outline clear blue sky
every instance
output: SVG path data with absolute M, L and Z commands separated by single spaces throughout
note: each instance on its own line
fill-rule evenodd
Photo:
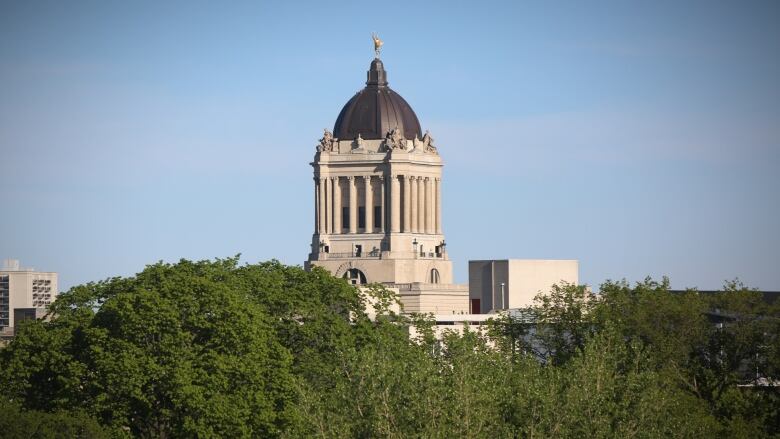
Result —
M 752 288 L 780 289 L 780 1 L 519 2 L 251 2 L 3 1 L 0 8 L 0 258 L 20 258 L 23 265 L 59 272 L 62 288 L 111 276 L 133 274 L 156 260 L 201 259 L 241 254 L 246 262 L 278 259 L 296 265 L 305 261 L 313 227 L 311 162 L 322 128 L 332 126 L 342 105 L 362 86 L 373 54 L 370 33 L 376 30 L 385 42 L 383 57 L 391 86 L 413 106 L 425 130 L 430 128 L 445 162 L 443 220 L 457 281 L 467 282 L 467 260 L 489 258 L 579 258 L 582 281 L 595 286 L 608 279 L 670 276 L 673 287 L 716 288 L 736 276 Z

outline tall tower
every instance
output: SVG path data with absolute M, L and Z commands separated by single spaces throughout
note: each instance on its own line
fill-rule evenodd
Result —
M 325 130 L 312 163 L 314 171 L 315 229 L 312 238 L 311 250 L 306 266 L 321 266 L 355 284 L 378 282 L 398 290 L 406 310 L 412 312 L 448 313 L 466 311 L 468 307 L 467 285 L 452 285 L 452 264 L 448 257 L 442 228 L 441 199 L 443 163 L 432 138 L 428 132 L 423 133 L 416 115 L 408 103 L 388 86 L 387 74 L 378 56 L 371 62 L 365 87 L 347 102 L 338 116 L 332 133 Z

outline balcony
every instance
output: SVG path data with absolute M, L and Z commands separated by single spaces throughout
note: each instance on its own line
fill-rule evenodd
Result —
M 403 283 L 387 284 L 391 287 L 395 287 L 401 292 L 409 292 L 418 293 L 422 291 L 436 291 L 444 293 L 461 293 L 468 290 L 468 284 L 439 284 L 415 282 L 413 283 Z
M 367 252 L 341 252 L 327 253 L 321 252 L 319 255 L 320 259 L 350 259 L 355 258 L 376 259 L 380 259 L 381 255 L 381 251 L 377 249 Z

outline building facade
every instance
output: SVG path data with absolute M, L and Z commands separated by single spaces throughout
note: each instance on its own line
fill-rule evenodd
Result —
M 504 260 L 475 260 L 469 261 L 469 288 L 470 312 L 474 314 L 482 314 L 503 310 L 520 308 L 532 305 L 534 297 L 540 293 L 549 293 L 552 285 L 564 282 L 572 284 L 578 284 L 578 260 L 538 260 L 506 259 Z
M 306 267 L 320 266 L 356 285 L 377 282 L 397 290 L 407 312 L 451 313 L 468 311 L 468 291 L 466 285 L 453 284 L 452 263 L 448 257 L 443 227 L 441 204 L 443 162 L 429 132 L 422 132 L 419 120 L 409 104 L 388 86 L 387 75 L 381 60 L 377 57 L 371 62 L 365 87 L 346 103 L 337 118 L 332 132 L 326 130 L 317 147 L 313 163 L 315 216 L 311 247 Z
M 39 318 L 44 315 L 48 307 L 55 299 L 58 293 L 58 274 L 54 272 L 42 272 L 31 269 L 21 268 L 18 260 L 9 259 L 4 261 L 3 265 L 0 269 L 0 336 L 12 336 L 17 321 L 28 317 Z

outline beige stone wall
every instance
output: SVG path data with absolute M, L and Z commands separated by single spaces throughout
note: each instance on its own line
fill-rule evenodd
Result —
M 361 296 L 365 302 L 366 306 L 365 312 L 369 319 L 374 320 L 376 317 L 376 309 L 375 307 L 376 301 L 373 297 L 366 293 L 366 288 L 360 288 Z M 390 305 L 390 310 L 399 315 L 402 311 L 401 307 L 397 304 Z M 397 288 L 386 288 L 398 296 L 399 296 L 399 292 Z
M 453 332 L 459 334 L 463 334 L 467 326 L 469 331 L 476 332 L 483 335 L 487 334 L 487 321 L 492 318 L 497 318 L 501 316 L 497 314 L 434 314 L 433 319 L 436 323 L 432 328 L 435 337 L 441 340 L 446 332 Z M 410 328 L 410 337 L 414 339 L 422 335 L 413 324 Z
M 398 289 L 405 313 L 423 313 L 444 314 L 448 315 L 466 313 L 468 312 L 468 286 L 464 284 L 442 284 L 414 283 L 412 284 L 403 284 L 395 285 Z
M 437 152 L 425 149 L 421 141 L 405 140 L 406 147 L 387 151 L 382 140 L 335 141 L 332 150 L 318 151 L 313 160 L 315 221 L 311 249 L 306 267 L 321 266 L 340 278 L 353 268 L 364 274 L 366 283 L 377 282 L 398 290 L 405 312 L 453 314 L 468 312 L 468 286 L 453 284 L 452 264 L 447 255 L 441 217 L 441 176 L 443 163 Z M 362 210 L 366 218 L 362 228 L 358 221 Z
M 566 282 L 574 284 L 578 284 L 578 261 L 574 260 L 510 260 L 509 267 L 509 299 L 507 308 L 517 308 L 531 305 L 535 296 L 539 293 L 549 293 L 551 285 Z
M 360 141 L 335 141 L 333 151 L 317 151 L 313 162 L 315 222 L 310 254 L 305 267 L 320 266 L 330 271 L 336 276 L 342 276 L 346 270 L 357 268 L 366 275 L 367 282 L 396 283 L 433 282 L 432 270 L 437 270 L 436 281 L 440 284 L 452 284 L 452 265 L 447 256 L 442 229 L 441 206 L 441 182 L 442 160 L 437 153 L 425 151 L 420 141 L 406 140 L 406 149 L 384 150 L 383 140 L 364 140 Z M 365 220 L 362 225 L 358 221 L 362 210 Z
M 535 296 L 539 293 L 548 293 L 553 284 L 558 284 L 563 281 L 578 284 L 578 260 L 527 260 L 511 259 L 509 260 L 489 260 L 469 261 L 469 281 L 470 299 L 480 299 L 482 314 L 494 310 L 524 307 L 532 304 Z
M 308 266 L 320 266 L 328 270 L 336 277 L 343 277 L 347 270 L 355 268 L 363 272 L 366 276 L 366 282 L 371 283 L 375 282 L 389 284 L 418 282 L 430 279 L 430 271 L 435 268 L 440 274 L 441 284 L 449 284 L 452 277 L 452 264 L 450 260 L 432 259 L 407 260 L 399 259 L 386 259 L 363 257 L 365 258 L 342 258 L 311 261 Z

